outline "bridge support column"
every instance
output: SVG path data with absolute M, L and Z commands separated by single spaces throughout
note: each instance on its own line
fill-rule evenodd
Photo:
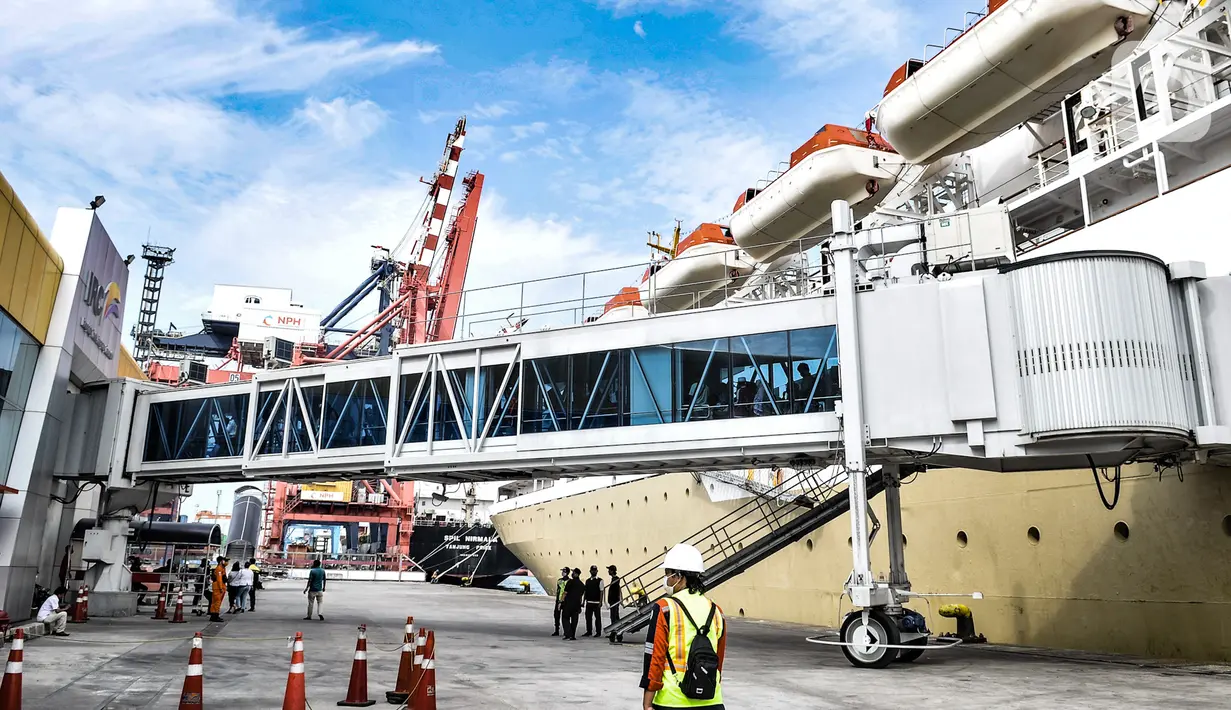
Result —
M 830 247 L 834 265 L 840 378 L 842 387 L 840 416 L 842 421 L 844 463 L 849 475 L 848 488 L 850 511 L 853 570 L 847 585 L 847 591 L 856 607 L 882 606 L 892 601 L 888 588 L 876 587 L 870 567 L 868 504 L 866 483 L 865 426 L 862 397 L 861 362 L 855 283 L 855 255 L 857 247 L 852 229 L 852 213 L 848 203 L 838 199 L 831 206 L 834 233 Z
M 888 541 L 890 574 L 888 583 L 896 591 L 910 590 L 910 586 L 905 564 L 905 538 L 903 532 L 901 512 L 901 488 L 900 467 L 895 464 L 882 466 L 882 473 L 885 484 L 886 524 Z
M 92 544 L 88 540 L 82 558 L 92 564 L 86 575 L 86 583 L 90 589 L 90 615 L 102 617 L 131 616 L 136 614 L 137 599 L 131 588 L 132 575 L 127 566 L 126 554 L 130 524 L 133 516 L 130 508 L 105 515 L 99 521 L 96 530 L 101 529 L 104 533 L 97 538 L 103 542 Z M 92 529 L 87 535 L 96 532 Z

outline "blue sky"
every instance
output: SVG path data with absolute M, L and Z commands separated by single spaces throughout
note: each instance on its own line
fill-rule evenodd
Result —
M 58 206 L 83 206 L 95 193 L 108 196 L 101 215 L 122 253 L 138 252 L 145 238 L 178 248 L 177 261 L 168 272 L 160 321 L 195 331 L 216 282 L 291 287 L 306 305 L 327 311 L 366 274 L 370 244 L 395 244 L 409 227 L 425 193 L 417 178 L 431 174 L 452 124 L 463 111 L 471 122 L 461 170 L 483 170 L 487 180 L 468 288 L 646 260 L 645 231 L 669 232 L 675 217 L 690 225 L 727 214 L 738 192 L 762 177 L 825 122 L 858 125 L 896 67 L 961 22 L 970 5 L 946 0 L 562 0 L 347 1 L 269 0 L 9 0 L 0 4 L 0 167 L 47 232 Z M 128 290 L 138 294 L 139 267 Z

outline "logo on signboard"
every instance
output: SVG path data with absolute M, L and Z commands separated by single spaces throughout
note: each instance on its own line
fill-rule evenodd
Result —
M 91 272 L 85 285 L 84 302 L 88 305 L 95 316 L 105 318 L 109 316 L 121 317 L 120 310 L 121 305 L 120 286 L 115 282 L 110 282 L 104 287 L 100 282 L 95 274 Z
M 291 316 L 280 316 L 266 315 L 262 320 L 262 325 L 266 327 L 292 327 L 299 328 L 302 324 L 302 318 Z

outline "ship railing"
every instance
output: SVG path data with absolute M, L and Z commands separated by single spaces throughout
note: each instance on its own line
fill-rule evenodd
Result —
M 735 509 L 681 541 L 694 546 L 702 553 L 707 569 L 716 568 L 751 545 L 773 534 L 799 515 L 826 502 L 843 488 L 849 477 L 846 471 L 835 467 L 815 468 L 803 466 L 761 495 L 754 496 Z M 633 610 L 652 602 L 661 586 L 661 567 L 666 548 L 662 554 L 656 554 L 640 566 L 624 574 L 625 594 L 621 605 Z

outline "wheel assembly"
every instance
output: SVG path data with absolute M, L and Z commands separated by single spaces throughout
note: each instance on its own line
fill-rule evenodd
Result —
M 857 668 L 885 668 L 898 657 L 899 651 L 893 647 L 899 645 L 900 633 L 894 621 L 880 610 L 867 610 L 866 621 L 863 610 L 849 614 L 841 627 L 842 650 L 849 662 Z M 906 653 L 914 653 L 913 649 Z

